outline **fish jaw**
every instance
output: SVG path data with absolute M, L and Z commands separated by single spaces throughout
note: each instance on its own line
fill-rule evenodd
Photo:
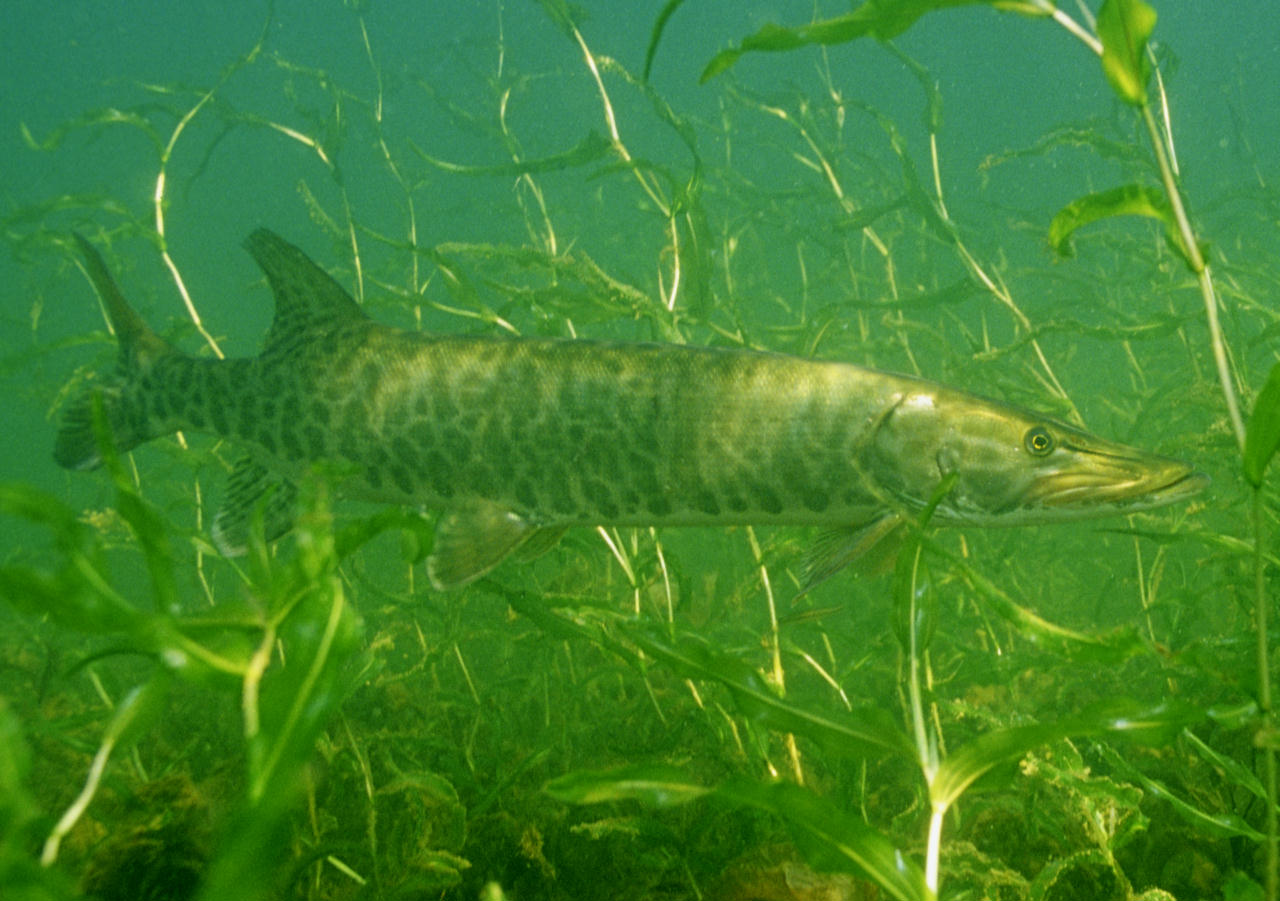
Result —
M 1026 490 L 1024 504 L 1028 521 L 1046 522 L 1127 514 L 1161 507 L 1189 499 L 1203 492 L 1209 485 L 1209 477 L 1184 461 L 1107 443 L 1107 449 L 1074 446 L 1064 449 L 1060 463 L 1040 469 Z

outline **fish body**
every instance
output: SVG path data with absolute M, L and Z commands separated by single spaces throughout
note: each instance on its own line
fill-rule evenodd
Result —
M 1048 522 L 1146 509 L 1192 496 L 1208 481 L 1186 463 L 1116 444 L 1044 416 L 921 379 L 853 365 L 750 350 L 577 340 L 442 336 L 396 329 L 371 321 L 341 286 L 297 248 L 263 228 L 245 242 L 277 298 L 275 319 L 259 357 L 233 360 L 200 359 L 181 353 L 156 336 L 129 307 L 93 246 L 79 239 L 89 273 L 116 329 L 122 354 L 117 372 L 70 405 L 55 448 L 55 459 L 68 468 L 93 468 L 101 459 L 93 422 L 94 396 L 99 397 L 113 444 L 121 451 L 178 429 L 210 432 L 244 447 L 213 535 L 225 553 L 244 548 L 252 516 L 262 515 L 268 538 L 288 531 L 297 483 L 316 462 L 336 461 L 344 472 L 343 494 L 372 501 L 421 505 L 442 511 L 427 572 L 438 589 L 454 588 L 481 577 L 518 547 L 549 545 L 566 527 L 764 524 L 818 525 L 841 531 L 817 572 L 826 576 L 927 505 L 945 478 L 953 481 L 934 511 L 934 523 L 992 525 Z

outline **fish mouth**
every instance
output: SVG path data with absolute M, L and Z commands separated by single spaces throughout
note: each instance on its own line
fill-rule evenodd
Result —
M 1078 509 L 1082 516 L 1103 509 L 1122 512 L 1131 512 L 1156 508 L 1181 501 L 1201 493 L 1210 483 L 1209 477 L 1184 462 L 1170 459 L 1151 460 L 1121 459 L 1111 458 L 1106 466 L 1091 466 L 1060 471 L 1044 479 L 1039 499 L 1039 506 L 1064 512 Z

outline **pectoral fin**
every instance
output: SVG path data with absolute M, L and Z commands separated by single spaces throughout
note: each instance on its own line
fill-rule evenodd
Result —
M 443 591 L 462 587 L 485 575 L 515 550 L 539 532 L 539 528 L 515 513 L 493 502 L 473 499 L 443 514 L 437 523 L 433 550 L 427 560 L 427 574 L 434 588 Z
M 819 535 L 805 560 L 805 581 L 799 597 L 855 561 L 868 572 L 875 573 L 882 572 L 892 565 L 902 544 L 906 519 L 897 513 L 887 513 L 864 524 L 848 528 L 832 530 Z
M 559 542 L 568 528 L 567 526 L 549 526 L 535 528 L 514 552 L 514 558 L 523 562 L 531 561 L 553 549 Z
M 297 488 L 293 482 L 267 468 L 250 457 L 244 457 L 236 464 L 228 481 L 226 496 L 214 519 L 211 531 L 214 543 L 225 556 L 236 556 L 246 553 L 255 517 L 261 517 L 263 537 L 269 542 L 288 532 L 293 526 L 297 497 Z

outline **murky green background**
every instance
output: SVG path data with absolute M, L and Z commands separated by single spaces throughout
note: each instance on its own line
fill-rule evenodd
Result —
M 966 6 L 925 16 L 889 50 L 872 41 L 747 57 L 704 85 L 697 76 L 715 53 L 769 22 L 793 24 L 846 11 L 841 3 L 686 2 L 669 20 L 647 86 L 639 81 L 659 2 L 574 6 L 582 37 L 604 66 L 603 88 L 634 169 L 595 149 L 610 127 L 601 93 L 579 47 L 536 2 L 293 2 L 263 3 L 9 2 L 0 38 L 0 151 L 5 250 L 2 254 L 0 479 L 26 481 L 88 511 L 108 511 L 114 496 L 104 476 L 60 472 L 50 458 L 57 412 L 68 384 L 114 360 L 92 292 L 62 241 L 75 228 L 102 244 L 126 294 L 150 322 L 190 351 L 207 353 L 154 241 L 156 179 L 165 159 L 164 242 L 208 331 L 229 355 L 253 355 L 270 320 L 270 294 L 239 242 L 261 224 L 297 243 L 367 303 L 374 317 L 409 328 L 738 344 L 912 372 L 1082 421 L 1099 434 L 1197 462 L 1215 481 L 1196 504 L 1119 522 L 947 535 L 941 540 L 1030 608 L 1079 629 L 1140 625 L 1160 644 L 1238 639 L 1248 627 L 1249 574 L 1222 542 L 1246 540 L 1246 502 L 1194 280 L 1150 220 L 1110 220 L 1080 231 L 1072 258 L 1055 257 L 1044 238 L 1053 213 L 1083 193 L 1156 178 L 1137 119 L 1115 99 L 1085 46 L 1048 21 Z M 1280 17 L 1270 3 L 1161 3 L 1155 35 L 1184 190 L 1215 270 L 1238 388 L 1250 399 L 1276 358 L 1280 143 Z M 641 587 L 634 588 L 604 542 L 586 529 L 531 566 L 505 565 L 499 576 L 527 591 L 662 613 L 670 583 L 676 622 L 731 631 L 748 643 L 767 626 L 754 539 L 782 602 L 794 592 L 808 533 L 733 529 L 664 532 L 660 559 L 647 533 L 623 534 Z M 211 515 L 229 453 L 191 435 L 192 455 L 165 441 L 132 455 L 141 490 L 182 530 Z M 349 579 L 375 634 L 382 600 L 423 604 L 424 622 L 470 610 L 490 624 L 506 615 L 490 597 L 428 597 L 389 536 L 350 563 Z M 831 635 L 851 659 L 888 632 L 885 580 L 843 574 L 805 600 L 808 607 L 842 606 L 838 619 L 795 639 L 811 652 Z M 40 560 L 41 533 L 10 519 L 0 521 L 0 560 Z M 923 198 L 936 190 L 924 80 L 940 101 L 936 162 L 950 227 L 941 227 Z M 528 664 L 476 666 L 494 704 Z M 677 220 L 681 282 L 673 303 L 672 224 L 658 208 L 681 198 L 691 215 Z M 125 585 L 143 581 L 122 529 L 111 523 Z M 1205 540 L 1155 541 L 1113 531 L 1126 526 L 1162 535 L 1189 530 Z M 976 279 L 965 254 L 1009 294 L 1017 313 Z M 235 592 L 235 578 L 214 569 L 213 592 Z M 465 288 L 451 287 L 435 261 L 457 267 Z M 466 651 L 473 665 L 491 652 L 488 636 Z M 958 617 L 967 603 L 957 591 L 942 606 Z M 200 605 L 194 570 L 180 575 Z

